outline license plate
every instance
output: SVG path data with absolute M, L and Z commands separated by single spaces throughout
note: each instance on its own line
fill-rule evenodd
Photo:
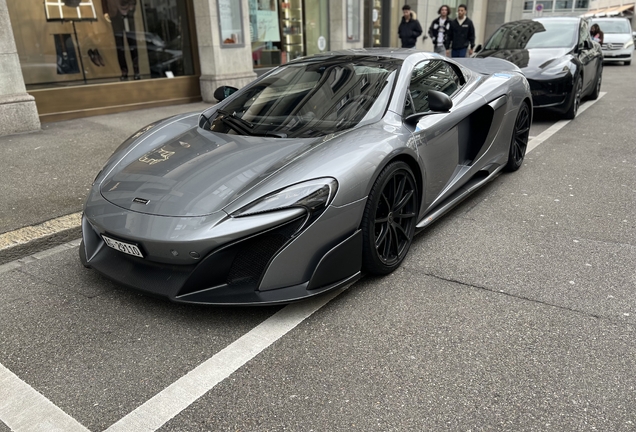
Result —
M 106 245 L 114 249 L 127 254 L 143 258 L 143 255 L 137 245 L 132 244 L 119 241 L 108 237 L 104 235 L 101 235 Z

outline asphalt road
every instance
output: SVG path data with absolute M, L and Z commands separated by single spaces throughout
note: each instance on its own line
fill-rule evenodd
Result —
M 499 177 L 416 238 L 403 267 L 385 278 L 364 277 L 261 351 L 234 372 L 160 424 L 160 431 L 511 430 L 580 431 L 589 430 L 636 431 L 636 153 L 633 136 L 636 109 L 635 65 L 629 66 L 605 66 L 602 98 L 530 153 L 520 171 Z M 86 428 L 94 431 L 107 429 L 212 357 L 290 308 L 220 308 L 177 305 L 126 291 L 80 265 L 76 246 L 69 244 L 31 258 L 0 267 L 0 364 Z M 65 139 L 46 139 L 46 132 L 1 139 L 0 180 L 9 187 L 0 197 L 0 233 L 78 211 L 87 188 L 113 146 L 159 113 L 150 110 L 47 125 Z M 0 370 L 0 431 L 7 430 L 9 394 L 3 388 Z M 556 122 L 552 116 L 540 116 L 530 131 L 536 137 Z M 7 172 L 33 172 L 29 180 Z M 165 414 L 159 409 L 150 412 L 159 418 Z

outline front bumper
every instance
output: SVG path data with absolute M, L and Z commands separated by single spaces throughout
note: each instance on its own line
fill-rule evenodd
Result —
M 555 108 L 557 109 L 568 106 L 573 89 L 573 79 L 571 73 L 565 75 L 548 79 L 528 79 L 530 86 L 534 108 Z
M 236 221 L 222 222 L 205 229 L 209 237 L 171 242 L 166 241 L 172 236 L 168 233 L 160 240 L 132 236 L 126 227 L 137 227 L 158 224 L 156 216 L 135 214 L 112 208 L 115 213 L 83 216 L 82 221 L 83 240 L 79 252 L 82 263 L 120 284 L 151 295 L 183 303 L 229 305 L 286 303 L 310 297 L 355 281 L 360 275 L 361 263 L 362 237 L 354 217 L 357 205 L 347 212 L 330 206 L 312 225 L 298 232 L 304 221 L 303 216 L 284 219 L 274 226 L 246 234 L 250 230 L 236 233 L 232 239 L 226 231 Z M 122 253 L 107 246 L 101 238 L 104 234 L 122 241 L 137 244 L 146 257 L 140 258 Z M 162 218 L 166 226 L 183 227 L 182 218 Z M 205 251 L 197 261 L 183 252 L 195 249 Z M 171 260 L 164 255 L 171 250 L 182 252 Z M 317 233 L 322 233 L 322 243 L 316 242 Z M 145 223 L 130 222 L 145 217 Z M 333 225 L 334 220 L 339 220 L 341 224 Z M 287 272 L 281 262 L 288 264 Z M 176 220 L 168 225 L 165 220 Z M 110 207 L 107 202 L 101 209 Z
M 606 63 L 618 62 L 631 61 L 634 50 L 634 46 L 630 46 L 630 47 L 626 49 L 612 50 L 603 50 L 603 62 Z

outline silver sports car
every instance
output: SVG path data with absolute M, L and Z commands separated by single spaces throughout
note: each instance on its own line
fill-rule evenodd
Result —
M 202 113 L 181 115 L 150 124 L 123 142 L 96 177 L 83 211 L 81 263 L 124 285 L 178 302 L 216 304 L 280 303 L 302 299 L 348 284 L 364 273 L 386 274 L 396 269 L 405 258 L 414 235 L 503 171 L 516 171 L 523 162 L 531 124 L 532 102 L 528 83 L 515 65 L 500 59 L 449 59 L 432 53 L 382 49 L 338 52 L 300 59 L 277 68 L 240 90 L 221 86 L 214 95 L 221 101 Z

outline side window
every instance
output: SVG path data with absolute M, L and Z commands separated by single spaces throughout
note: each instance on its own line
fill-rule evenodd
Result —
M 590 35 L 587 21 L 583 20 L 582 19 L 580 27 L 579 44 L 583 44 L 583 43 L 586 39 L 590 39 Z
M 440 91 L 452 97 L 460 89 L 462 82 L 460 78 L 453 68 L 444 61 L 440 60 L 426 60 L 416 65 L 412 74 L 404 111 L 404 116 L 416 113 L 425 112 L 429 110 L 428 105 L 428 91 L 433 90 Z

